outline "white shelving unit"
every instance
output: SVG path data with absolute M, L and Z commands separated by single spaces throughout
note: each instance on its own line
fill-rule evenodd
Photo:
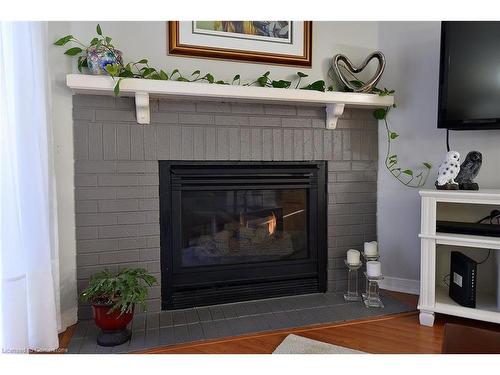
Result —
M 375 108 L 392 106 L 394 102 L 394 97 L 372 94 L 341 92 L 322 92 L 309 90 L 254 87 L 242 86 L 157 80 L 128 78 L 120 82 L 120 96 L 135 96 L 137 123 L 142 124 L 149 124 L 150 120 L 149 98 L 167 97 L 172 98 L 183 98 L 190 97 L 194 99 L 224 101 L 255 102 L 281 104 L 302 104 L 325 107 L 326 115 L 326 129 L 335 129 L 338 118 L 342 115 L 345 108 Z M 97 75 L 69 74 L 66 79 L 68 87 L 78 94 L 107 95 L 113 95 L 113 89 L 115 85 L 115 80 L 109 76 Z
M 424 190 L 420 191 L 421 201 L 421 232 L 419 236 L 421 240 L 421 274 L 420 297 L 418 305 L 420 312 L 420 324 L 430 326 L 434 324 L 434 313 L 439 313 L 498 323 L 500 323 L 500 311 L 496 295 L 477 293 L 476 308 L 463 307 L 452 300 L 448 295 L 448 289 L 436 282 L 436 262 L 439 250 L 438 245 L 459 246 L 480 249 L 491 249 L 500 273 L 500 238 L 495 237 L 442 233 L 436 232 L 436 226 L 438 203 L 445 203 L 487 205 L 493 207 L 500 207 L 500 190 L 492 189 L 485 189 L 477 191 L 452 191 Z

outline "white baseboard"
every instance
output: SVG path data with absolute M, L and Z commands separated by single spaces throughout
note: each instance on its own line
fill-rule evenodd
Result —
M 420 291 L 420 281 L 416 280 L 384 276 L 384 278 L 379 284 L 381 289 L 385 289 L 387 290 L 406 293 L 411 294 L 419 295 Z

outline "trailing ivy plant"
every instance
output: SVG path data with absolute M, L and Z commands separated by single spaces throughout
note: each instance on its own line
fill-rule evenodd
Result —
M 250 86 L 255 85 L 263 87 L 288 88 L 292 88 L 292 81 L 282 80 L 284 79 L 275 80 L 271 79 L 269 70 L 255 80 L 249 83 L 242 84 L 239 74 L 235 75 L 231 82 L 227 82 L 223 80 L 216 80 L 212 73 L 201 74 L 200 70 L 195 70 L 191 75 L 187 76 L 183 75 L 179 69 L 174 69 L 169 75 L 166 70 L 160 69 L 150 66 L 147 59 L 142 59 L 136 62 L 109 64 L 105 66 L 107 73 L 115 79 L 114 94 L 118 96 L 120 92 L 120 83 L 125 78 L 136 78 L 160 80 L 171 80 L 183 82 L 205 82 L 211 84 L 236 85 Z M 93 38 L 88 46 L 85 45 L 72 35 L 65 36 L 56 41 L 54 45 L 63 46 L 70 42 L 77 44 L 79 46 L 68 49 L 65 53 L 70 56 L 78 56 L 77 66 L 79 71 L 82 72 L 82 68 L 87 67 L 86 53 L 91 46 L 108 48 L 107 49 L 114 53 L 115 47 L 111 44 L 112 38 L 107 36 L 103 36 L 101 27 L 98 23 L 96 30 L 98 36 Z M 302 78 L 309 76 L 301 72 L 297 72 L 297 81 L 294 88 L 308 90 L 325 91 L 325 83 L 322 79 L 299 88 Z
M 429 176 L 432 164 L 428 162 L 422 162 L 422 167 L 415 170 L 398 166 L 398 155 L 391 152 L 392 143 L 399 137 L 399 134 L 391 130 L 388 125 L 387 116 L 391 108 L 390 106 L 385 108 L 378 108 L 372 113 L 377 120 L 383 120 L 385 125 L 387 136 L 387 150 L 385 158 L 385 167 L 397 180 L 407 187 L 420 188 L 424 186 Z
M 373 111 L 373 116 L 378 120 L 384 121 L 387 137 L 387 149 L 384 163 L 386 168 L 399 182 L 405 186 L 413 188 L 420 188 L 424 186 L 429 176 L 432 164 L 428 162 L 422 162 L 422 167 L 415 169 L 400 167 L 398 163 L 398 155 L 391 151 L 393 143 L 400 135 L 390 129 L 387 118 L 391 107 L 386 107 L 384 108 L 378 108 Z M 353 78 L 350 83 L 358 87 L 360 87 L 365 83 L 360 80 L 348 69 L 344 65 L 339 65 L 348 74 Z M 370 92 L 382 96 L 394 95 L 395 91 L 385 88 L 381 89 L 374 87 Z M 396 104 L 393 104 L 392 108 L 396 108 Z

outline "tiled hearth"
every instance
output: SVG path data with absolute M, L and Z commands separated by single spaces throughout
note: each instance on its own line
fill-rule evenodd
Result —
M 127 266 L 143 266 L 160 279 L 160 245 L 158 180 L 158 160 L 209 160 L 284 161 L 327 160 L 328 164 L 328 290 L 333 292 L 345 290 L 346 274 L 343 259 L 348 248 L 361 246 L 364 241 L 373 240 L 376 236 L 377 123 L 373 118 L 370 110 L 346 110 L 336 130 L 325 130 L 325 109 L 294 106 L 161 100 L 151 100 L 151 125 L 136 124 L 133 99 L 107 96 L 75 95 L 74 99 L 75 183 L 77 247 L 77 271 L 79 291 L 85 286 L 90 275 L 104 268 L 116 269 Z M 160 319 L 160 286 L 155 286 L 150 292 L 148 302 L 148 319 Z M 90 318 L 91 312 L 89 305 L 81 303 L 79 307 L 79 319 Z M 144 319 L 139 313 L 137 320 Z
M 163 311 L 159 314 L 138 315 L 131 324 L 132 336 L 131 341 L 115 347 L 103 347 L 96 344 L 98 329 L 92 320 L 80 321 L 68 348 L 68 353 L 126 353 L 176 344 L 228 337 L 267 331 L 305 326 L 314 324 L 331 323 L 410 311 L 414 308 L 387 295 L 382 295 L 384 309 L 367 309 L 362 302 L 344 302 L 343 293 L 327 293 L 286 297 L 206 307 L 169 311 Z

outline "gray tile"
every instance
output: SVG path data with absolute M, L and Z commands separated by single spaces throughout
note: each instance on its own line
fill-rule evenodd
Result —
M 278 312 L 274 312 L 273 314 L 276 320 L 279 322 L 280 328 L 289 328 L 298 326 L 298 323 L 291 318 L 288 313 L 289 312 L 282 311 Z
M 216 323 L 213 321 L 202 321 L 201 324 L 203 331 L 204 335 L 207 339 L 209 338 L 213 338 L 218 337 L 218 333 Z
M 126 353 L 128 352 L 130 343 L 130 340 L 120 345 L 116 346 L 112 348 L 112 352 L 113 354 Z
M 160 345 L 160 331 L 159 327 L 154 329 L 150 329 L 146 330 L 144 342 L 144 347 L 147 348 L 152 348 L 156 347 Z
M 68 346 L 68 351 L 66 351 L 70 354 L 76 354 L 80 352 L 80 349 L 84 341 L 84 338 L 82 337 L 73 337 L 70 342 Z
M 201 323 L 196 323 L 192 324 L 188 324 L 188 328 L 190 339 L 190 341 L 196 341 L 203 340 L 206 338 L 205 337 Z
M 227 305 L 222 305 L 220 306 L 224 315 L 224 318 L 227 319 L 236 318 L 237 316 L 237 315 L 232 304 L 225 304 Z
M 217 330 L 218 337 L 226 337 L 233 336 L 234 334 L 232 330 L 231 325 L 225 320 L 219 320 L 214 322 Z
M 82 338 L 86 335 L 87 331 L 88 328 L 92 321 L 88 320 L 82 320 L 78 322 L 74 333 L 72 337 L 75 338 Z
M 132 323 L 132 331 L 135 331 L 144 330 L 146 326 L 146 315 L 144 314 L 135 314 Z
M 160 315 L 159 312 L 155 312 L 157 313 L 152 313 L 146 314 L 146 328 L 147 330 L 158 329 L 159 327 L 159 319 Z
M 255 315 L 260 313 L 259 309 L 257 306 L 256 302 L 252 301 L 253 302 L 246 302 L 242 304 L 246 312 L 246 315 Z
M 175 340 L 176 343 L 184 343 L 189 341 L 189 331 L 187 325 L 179 325 L 173 327 Z
M 199 307 L 201 308 L 196 308 L 199 318 L 201 322 L 211 321 L 212 319 L 210 311 L 208 307 Z
M 209 309 L 213 320 L 217 320 L 224 319 L 225 317 L 222 309 L 221 306 L 210 306 Z
M 188 324 L 197 323 L 199 322 L 199 317 L 197 312 L 195 308 L 191 308 L 193 309 L 189 309 L 185 310 L 185 315 L 186 321 Z
M 82 344 L 80 348 L 79 353 L 84 354 L 94 354 L 97 348 L 97 345 L 96 336 L 91 335 L 87 335 L 83 340 Z
M 160 345 L 164 346 L 173 344 L 175 342 L 174 331 L 173 327 L 166 327 L 164 328 L 160 328 L 159 345 Z
M 174 326 L 179 325 L 183 325 L 187 323 L 184 311 L 180 310 L 178 310 L 172 312 L 173 316 L 173 324 Z
M 95 352 L 97 354 L 112 354 L 113 350 L 113 347 L 106 347 L 98 345 L 97 346 Z
M 237 316 L 240 317 L 248 316 L 250 314 L 243 303 L 233 304 L 233 308 Z
M 341 304 L 344 304 L 345 302 L 343 295 L 343 293 L 325 293 L 325 296 L 326 304 L 329 306 Z
M 136 351 L 138 351 L 145 348 L 144 344 L 145 342 L 145 330 L 141 330 L 137 331 L 134 331 L 131 338 L 130 343 L 128 350 L 131 352 Z

